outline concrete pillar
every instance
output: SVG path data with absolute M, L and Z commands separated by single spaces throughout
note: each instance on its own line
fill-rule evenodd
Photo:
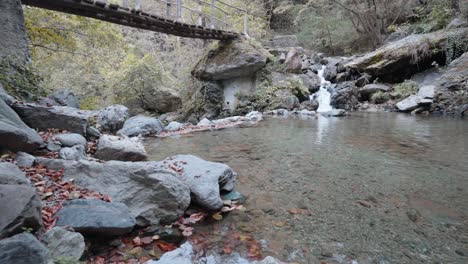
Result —
M 24 62 L 29 61 L 29 55 L 28 40 L 25 27 L 23 12 L 20 0 L 1 0 L 0 3 L 0 59 L 5 58 L 19 62 Z

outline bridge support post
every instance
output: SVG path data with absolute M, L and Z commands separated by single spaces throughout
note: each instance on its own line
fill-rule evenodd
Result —
M 169 17 L 171 16 L 171 12 L 172 0 L 166 0 L 166 16 Z
M 198 2 L 198 25 L 201 26 L 203 25 L 203 20 L 202 13 L 203 9 L 202 9 L 203 7 L 201 2 Z
M 6 59 L 21 63 L 29 62 L 30 57 L 29 53 L 28 40 L 25 25 L 22 6 L 20 0 L 11 0 L 5 1 L 1 0 L 0 5 L 0 59 Z
M 176 0 L 177 2 L 177 16 L 178 20 L 181 20 L 182 18 L 182 0 Z
M 215 28 L 215 23 L 214 25 L 215 19 L 215 0 L 211 0 L 211 15 L 210 24 L 210 28 L 213 29 Z

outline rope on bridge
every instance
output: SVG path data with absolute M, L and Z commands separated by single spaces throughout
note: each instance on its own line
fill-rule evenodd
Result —
M 23 4 L 81 16 L 89 17 L 122 25 L 180 36 L 182 37 L 225 40 L 237 38 L 241 35 L 247 36 L 248 26 L 248 12 L 245 10 L 218 0 L 152 0 L 165 6 L 164 14 L 152 14 L 143 11 L 141 0 L 134 0 L 134 6 L 130 9 L 129 0 L 121 0 L 121 5 L 110 3 L 106 0 L 95 1 L 93 0 L 22 0 Z M 234 24 L 228 21 L 235 13 L 244 15 L 243 33 L 234 32 Z M 192 23 L 185 23 L 187 15 L 192 19 Z M 194 14 L 197 17 L 195 22 L 193 18 Z M 226 12 L 227 8 L 233 12 Z M 204 11 L 208 8 L 209 12 Z

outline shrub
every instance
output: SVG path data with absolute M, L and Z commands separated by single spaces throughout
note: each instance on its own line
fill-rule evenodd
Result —
M 417 92 L 419 87 L 418 84 L 412 81 L 405 81 L 405 82 L 395 85 L 393 88 L 394 91 L 391 93 L 391 97 L 396 99 L 400 98 L 404 98 L 416 93 Z
M 379 91 L 375 93 L 371 96 L 371 102 L 375 104 L 381 104 L 386 102 L 391 99 L 389 98 L 391 97 L 389 93 L 381 92 L 383 91 Z

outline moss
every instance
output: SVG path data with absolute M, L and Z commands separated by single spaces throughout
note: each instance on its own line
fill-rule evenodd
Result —
M 381 92 L 383 91 L 379 91 L 375 93 L 371 96 L 371 102 L 375 104 L 381 104 L 386 102 L 391 99 L 389 98 L 391 97 L 389 93 Z
M 33 100 L 40 96 L 46 96 L 46 90 L 41 87 L 40 83 L 42 80 L 32 69 L 30 65 L 25 65 L 13 62 L 12 60 L 4 59 L 0 61 L 0 82 L 4 87 L 8 93 L 22 99 L 29 100 Z
M 61 257 L 54 258 L 53 263 L 56 264 L 84 264 L 84 262 L 82 262 L 71 257 L 59 256 Z
M 417 92 L 419 87 L 418 84 L 412 81 L 405 81 L 405 82 L 395 85 L 393 88 L 394 91 L 390 94 L 392 98 L 398 99 L 400 98 L 404 98 L 414 94 Z
M 100 108 L 100 97 L 98 96 L 89 96 L 80 100 L 80 109 L 89 110 L 96 110 Z

